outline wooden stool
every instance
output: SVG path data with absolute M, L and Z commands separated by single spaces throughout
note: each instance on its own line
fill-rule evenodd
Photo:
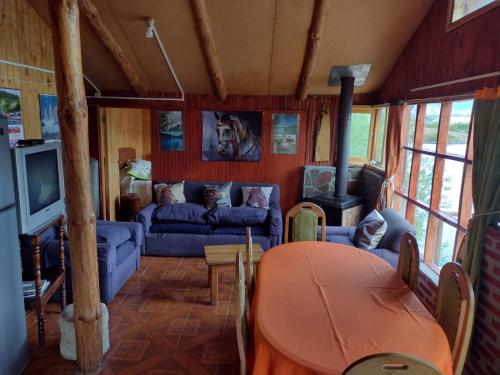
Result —
M 139 197 L 137 193 L 128 193 L 120 195 L 120 202 L 119 217 L 121 221 L 129 221 L 131 222 L 136 220 L 137 215 L 140 210 L 139 201 Z

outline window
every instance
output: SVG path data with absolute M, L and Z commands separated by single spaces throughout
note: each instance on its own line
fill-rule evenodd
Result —
M 465 232 L 468 220 L 473 212 L 471 191 L 472 155 L 471 130 L 472 100 L 438 102 L 406 106 L 403 124 L 403 144 L 399 172 L 396 178 L 396 195 L 392 206 L 400 210 L 409 222 L 414 224 L 417 232 L 416 237 L 418 242 L 422 260 L 436 272 L 447 262 L 454 260 L 459 246 Z
M 385 145 L 385 134 L 388 112 L 387 107 L 372 108 L 370 107 L 355 107 L 352 112 L 351 121 L 351 128 L 349 144 L 349 159 L 351 164 L 363 164 L 372 160 L 377 164 L 382 165 L 384 161 Z
M 500 4 L 500 0 L 449 0 L 448 19 L 447 31 L 451 30 L 480 15 L 494 8 Z

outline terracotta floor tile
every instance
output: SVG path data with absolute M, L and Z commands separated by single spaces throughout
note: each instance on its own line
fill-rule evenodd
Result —
M 233 298 L 234 266 L 223 267 L 219 273 L 219 300 L 216 306 L 210 305 L 210 295 L 207 282 L 208 270 L 204 258 L 141 257 L 141 269 L 133 275 L 108 307 L 111 347 L 106 356 L 100 375 L 125 375 L 138 374 L 155 375 L 208 374 L 239 374 L 239 362 L 234 327 L 234 303 Z M 46 348 L 42 350 L 38 348 L 36 325 L 36 316 L 31 310 L 26 314 L 29 336 L 30 360 L 23 374 L 75 374 L 75 363 L 61 359 L 59 352 L 59 338 L 58 315 L 60 311 L 58 304 L 50 304 L 45 320 L 46 334 Z

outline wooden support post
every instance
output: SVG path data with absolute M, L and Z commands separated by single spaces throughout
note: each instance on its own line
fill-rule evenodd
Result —
M 88 117 L 82 70 L 78 0 L 49 0 L 58 100 L 58 113 L 61 131 L 65 188 L 67 193 L 66 204 L 68 219 L 68 229 L 72 268 L 74 305 L 74 316 L 77 351 L 77 365 L 80 372 L 86 374 L 98 372 L 102 362 L 102 328 L 100 304 L 96 239 L 96 221 L 91 199 L 88 129 Z
M 209 72 L 216 95 L 219 100 L 224 101 L 227 95 L 227 91 L 225 85 L 220 64 L 217 53 L 214 39 L 207 11 L 205 0 L 192 0 L 191 2 L 200 41 L 202 46 Z
M 328 13 L 329 0 L 316 0 L 315 3 L 314 11 L 309 32 L 309 37 L 305 53 L 301 74 L 300 76 L 296 95 L 299 100 L 306 100 L 308 93 L 310 84 L 312 80 L 312 76 L 318 60 L 321 36 L 323 31 L 323 27 Z
M 87 20 L 103 44 L 107 49 L 122 71 L 137 94 L 143 97 L 148 96 L 148 91 L 141 81 L 140 77 L 127 58 L 119 44 L 118 44 L 109 30 L 104 24 L 97 9 L 91 0 L 78 0 L 82 14 Z

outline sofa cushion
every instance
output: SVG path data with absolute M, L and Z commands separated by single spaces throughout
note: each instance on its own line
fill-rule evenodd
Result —
M 354 242 L 357 247 L 365 249 L 372 249 L 376 248 L 381 241 L 387 229 L 387 224 L 384 218 L 375 209 L 367 215 L 357 226 L 354 235 Z
M 116 251 L 116 264 L 119 265 L 125 260 L 133 253 L 135 249 L 135 244 L 131 241 L 127 241 L 117 246 Z
M 341 244 L 355 247 L 352 237 L 348 236 L 340 235 L 331 235 L 327 237 L 327 242 L 329 242 Z M 318 240 L 320 240 L 320 236 L 318 236 Z
M 174 222 L 172 223 L 157 223 L 153 224 L 150 228 L 150 233 L 173 233 L 196 234 L 213 234 L 214 230 L 213 226 L 208 224 L 191 223 L 181 222 Z
M 256 187 L 249 186 L 241 187 L 243 199 L 242 207 L 251 207 L 269 209 L 269 201 L 273 188 L 272 186 L 254 186 Z
M 129 240 L 132 236 L 131 232 L 126 228 L 120 226 L 104 225 L 97 225 L 96 228 L 96 235 L 98 243 L 108 243 L 113 244 L 117 246 Z
M 153 213 L 153 223 L 160 223 L 183 222 L 204 224 L 206 223 L 205 216 L 207 212 L 206 208 L 201 205 L 193 203 L 180 203 L 178 204 L 164 205 L 157 207 Z
M 154 185 L 155 194 L 157 201 L 156 203 L 159 205 L 171 204 L 180 203 L 185 203 L 186 199 L 184 193 L 184 181 L 178 183 L 172 184 L 166 184 L 162 183 Z
M 407 232 L 415 236 L 416 232 L 415 227 L 408 222 L 398 211 L 391 208 L 386 208 L 381 211 L 381 213 L 388 225 L 387 231 L 378 246 L 380 248 L 387 249 L 392 251 L 396 253 L 399 253 L 401 238 L 403 234 Z
M 244 236 L 246 233 L 246 226 L 219 226 L 214 228 L 213 234 L 223 234 L 240 235 Z M 268 228 L 264 225 L 250 225 L 252 236 L 268 236 Z
M 203 196 L 206 208 L 211 209 L 217 207 L 231 207 L 231 199 L 230 194 L 232 182 L 221 185 L 204 185 L 203 190 Z
M 215 225 L 229 225 L 244 226 L 261 224 L 265 223 L 267 216 L 267 210 L 260 208 L 238 207 L 217 207 L 207 212 L 207 223 Z
M 393 268 L 393 269 L 397 269 L 399 254 L 396 253 L 392 251 L 382 248 L 374 248 L 376 249 L 371 249 L 365 250 L 383 259 L 389 263 Z

